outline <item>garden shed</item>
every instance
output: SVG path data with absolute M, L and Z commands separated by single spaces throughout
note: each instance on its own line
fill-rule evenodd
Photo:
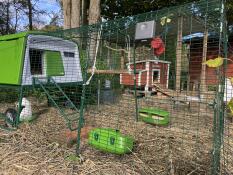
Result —
M 201 76 L 203 53 L 202 54 L 203 46 L 203 37 L 196 37 L 191 39 L 192 41 L 193 42 L 188 41 L 184 41 L 187 43 L 191 43 L 189 47 L 190 48 L 189 53 L 190 53 L 189 64 L 189 76 L 190 82 L 189 84 L 190 90 L 195 89 L 194 87 L 196 87 L 200 86 L 201 80 Z M 218 46 L 219 48 L 219 38 L 215 36 L 209 36 L 208 40 L 206 56 L 207 60 L 212 59 L 214 59 L 218 57 L 219 51 Z M 227 39 L 229 40 L 228 45 L 228 63 L 226 66 L 225 74 L 226 72 L 226 77 L 233 77 L 233 70 L 232 72 L 233 64 L 233 56 L 232 51 L 233 39 L 232 35 Z M 215 68 L 206 67 L 206 75 L 205 77 L 207 86 L 212 87 L 217 84 L 217 75 L 216 77 L 217 72 Z

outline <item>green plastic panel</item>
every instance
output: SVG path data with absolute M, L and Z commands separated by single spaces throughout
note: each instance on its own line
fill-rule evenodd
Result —
M 26 32 L 21 32 L 19 33 L 6 35 L 0 36 L 0 41 L 12 40 L 15 39 L 22 38 L 26 37 L 31 34 L 34 35 L 41 35 L 46 34 L 46 32 L 38 31 L 24 31 Z
M 97 149 L 101 150 L 102 151 L 117 154 L 121 155 L 122 154 L 129 153 L 132 151 L 134 142 L 134 139 L 129 136 L 125 136 L 121 134 L 118 130 L 116 130 L 109 128 L 97 128 L 90 131 L 88 141 L 88 143 Z
M 25 49 L 24 45 L 25 37 L 21 38 L 18 38 L 10 40 L 0 41 L 0 84 L 20 85 L 21 81 L 22 68 L 23 64 L 24 50 Z
M 46 72 L 47 76 L 63 76 L 65 75 L 63 62 L 62 57 L 60 52 L 56 51 L 45 51 L 45 58 L 46 68 Z
M 170 115 L 168 111 L 163 110 L 154 108 L 142 108 L 140 109 L 139 110 L 139 115 L 142 120 L 147 123 L 158 125 L 165 125 L 169 124 L 169 119 Z

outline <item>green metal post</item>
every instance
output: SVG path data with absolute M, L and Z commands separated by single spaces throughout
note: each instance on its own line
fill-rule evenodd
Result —
M 16 119 L 15 126 L 16 127 L 18 127 L 20 120 L 20 114 L 22 110 L 22 106 L 23 92 L 24 87 L 22 86 L 20 86 L 19 93 L 18 105 L 19 104 L 18 106 Z
M 136 52 L 135 54 L 136 48 L 136 44 L 134 41 L 133 50 L 134 48 L 133 56 L 134 70 L 134 77 L 133 75 L 134 81 L 134 88 L 135 102 L 135 113 L 136 111 L 135 118 L 137 122 L 138 120 L 138 107 L 137 92 L 136 77 Z
M 80 155 L 80 151 L 81 137 L 81 128 L 83 127 L 84 123 L 84 114 L 83 116 L 84 111 L 85 95 L 86 88 L 85 86 L 87 85 L 83 85 L 82 93 L 81 102 L 80 111 L 80 115 L 78 124 L 77 139 L 76 151 L 76 155 L 78 156 Z
M 225 85 L 226 79 L 226 71 L 225 71 L 227 68 L 227 60 L 225 59 L 224 62 L 223 76 L 222 80 L 223 84 L 222 94 L 221 98 L 222 102 L 222 108 L 221 112 L 222 112 L 220 116 L 220 138 L 221 144 L 220 146 L 224 148 L 224 129 L 225 123 L 224 124 L 225 117 L 224 119 L 225 113 L 225 106 L 226 104 L 224 102 L 224 94 L 226 89 Z M 224 54 L 223 52 L 224 58 L 227 58 L 228 58 L 228 33 L 227 24 L 226 11 L 224 7 L 225 3 L 226 5 L 226 0 L 222 0 L 222 22 L 223 44 L 223 48 Z M 220 170 L 221 172 L 221 162 L 220 160 L 219 163 Z M 221 161 L 221 156 L 220 154 L 220 159 Z M 220 152 L 221 153 L 221 149 Z
M 77 157 L 78 156 L 80 155 L 80 151 L 81 137 L 81 129 L 83 126 L 85 121 L 84 118 L 84 108 L 86 92 L 86 85 L 85 83 L 82 87 L 81 106 L 80 104 L 80 115 L 78 123 L 77 136 L 76 153 Z M 87 75 L 88 60 L 86 60 L 86 63 L 84 71 L 84 75 L 83 82 L 86 83 Z M 83 53 L 82 53 L 80 55 L 83 59 Z
M 227 60 L 224 60 L 224 63 L 223 70 L 220 70 L 220 68 L 218 68 L 218 72 L 219 78 L 221 85 L 218 89 L 217 95 L 216 98 L 216 103 L 214 119 L 214 134 L 213 153 L 212 168 L 212 172 L 211 174 L 215 175 L 220 174 L 221 168 L 221 148 L 223 143 L 224 131 L 224 111 L 225 107 L 224 100 L 225 80 L 225 71 L 227 63 Z M 223 44 L 224 50 L 224 58 L 227 58 L 227 54 L 228 50 L 227 45 L 227 37 L 226 18 L 224 5 L 226 0 L 222 0 L 220 5 L 221 7 L 220 33 L 219 42 L 219 46 L 220 48 L 222 43 Z

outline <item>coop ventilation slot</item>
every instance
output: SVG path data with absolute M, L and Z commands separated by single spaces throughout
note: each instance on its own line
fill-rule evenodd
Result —
M 75 53 L 71 52 L 64 52 L 64 56 L 67 57 L 74 58 L 75 57 Z

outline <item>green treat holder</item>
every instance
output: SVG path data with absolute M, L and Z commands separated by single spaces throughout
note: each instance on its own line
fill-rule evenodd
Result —
M 106 152 L 120 155 L 124 154 L 129 153 L 131 152 L 133 148 L 134 140 L 132 137 L 123 135 L 117 130 L 116 130 L 109 128 L 95 128 L 89 132 L 88 142 L 89 144 L 90 145 L 99 150 Z
M 143 121 L 150 124 L 165 126 L 169 124 L 169 120 L 170 116 L 169 112 L 161 109 L 153 108 L 142 108 L 140 109 L 139 110 L 139 115 L 142 120 Z

